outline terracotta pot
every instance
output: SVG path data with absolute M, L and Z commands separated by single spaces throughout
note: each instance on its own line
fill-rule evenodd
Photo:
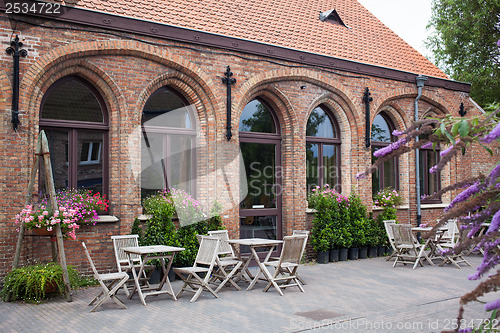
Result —
M 55 230 L 49 231 L 45 228 L 34 228 L 30 230 L 32 230 L 34 234 L 41 236 L 55 236 Z

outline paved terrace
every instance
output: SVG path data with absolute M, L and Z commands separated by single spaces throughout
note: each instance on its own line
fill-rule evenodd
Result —
M 178 301 L 174 301 L 167 295 L 147 297 L 147 307 L 141 304 L 136 294 L 132 300 L 127 300 L 122 290 L 118 293 L 129 309 L 120 309 L 112 302 L 107 302 L 96 312 L 90 313 L 88 303 L 98 292 L 98 287 L 79 290 L 70 304 L 60 297 L 40 305 L 0 302 L 0 332 L 192 332 L 297 332 L 320 331 L 351 332 L 437 332 L 446 328 L 451 329 L 457 314 L 460 296 L 478 284 L 466 278 L 473 272 L 482 258 L 473 255 L 467 258 L 473 266 L 460 269 L 450 265 L 443 267 L 433 267 L 427 264 L 414 270 L 409 265 L 392 268 L 392 262 L 377 258 L 326 264 L 304 264 L 299 269 L 301 276 L 306 280 L 305 293 L 301 293 L 297 288 L 286 288 L 283 298 L 273 289 L 265 293 L 261 292 L 265 284 L 259 282 L 252 291 L 237 291 L 233 288 L 224 288 L 216 299 L 205 291 L 196 303 L 189 303 L 192 294 L 184 293 Z M 485 315 L 481 304 L 467 306 L 465 314 L 468 323 L 478 323 Z M 173 281 L 174 291 L 180 290 L 182 281 Z M 498 295 L 491 295 L 486 299 L 494 299 Z

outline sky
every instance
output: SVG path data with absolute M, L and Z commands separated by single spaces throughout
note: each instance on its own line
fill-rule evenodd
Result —
M 426 28 L 431 16 L 431 8 L 432 0 L 357 0 L 381 21 L 409 44 L 416 49 L 422 54 L 430 59 L 432 53 L 425 48 L 424 42 L 429 34 Z

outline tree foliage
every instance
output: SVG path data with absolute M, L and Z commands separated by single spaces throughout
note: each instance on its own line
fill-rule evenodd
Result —
M 432 15 L 428 27 L 436 29 L 428 39 L 427 45 L 433 52 L 438 65 L 454 80 L 472 83 L 471 97 L 483 107 L 500 100 L 500 49 L 497 43 L 500 39 L 500 0 L 433 0 Z

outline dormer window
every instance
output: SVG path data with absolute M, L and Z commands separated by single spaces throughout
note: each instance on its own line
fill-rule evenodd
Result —
M 320 21 L 325 22 L 329 22 L 347 27 L 348 27 L 343 21 L 338 13 L 335 9 L 331 9 L 331 10 L 323 12 L 320 13 L 319 17 Z

